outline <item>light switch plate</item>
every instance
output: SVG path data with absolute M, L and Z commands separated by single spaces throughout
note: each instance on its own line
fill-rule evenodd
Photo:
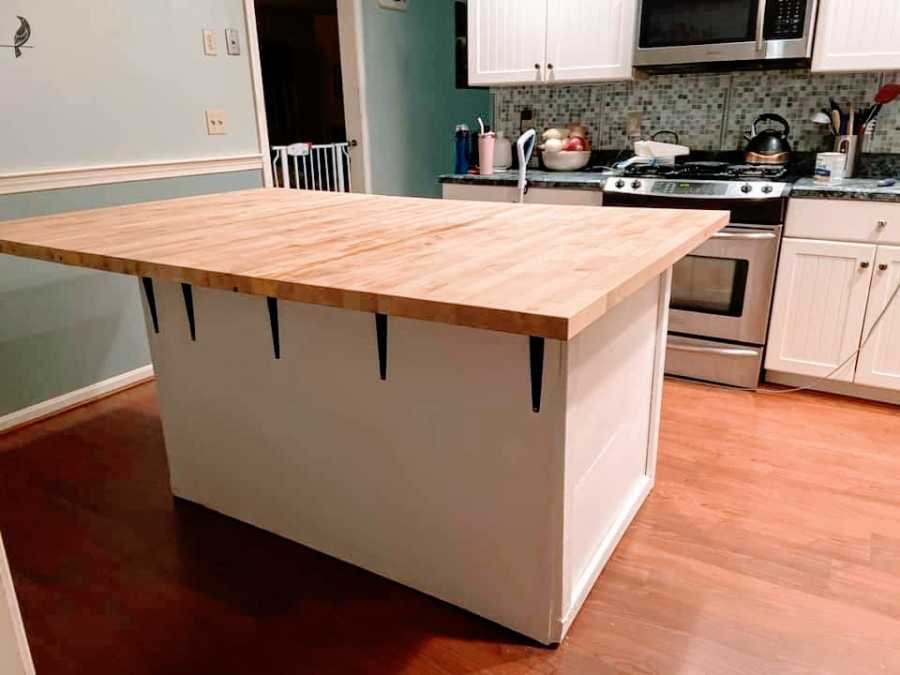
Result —
M 228 55 L 232 55 L 235 56 L 240 55 L 240 38 L 238 29 L 232 28 L 226 28 L 225 32 L 226 38 L 226 47 Z
M 209 135 L 223 135 L 227 133 L 225 110 L 213 109 L 207 109 L 206 112 L 207 130 Z
M 641 126 L 642 122 L 641 116 L 641 112 L 628 112 L 626 119 L 626 135 L 630 138 L 640 138 L 642 134 L 642 130 Z
M 203 42 L 204 54 L 210 56 L 217 56 L 218 54 L 216 36 L 215 30 L 204 29 L 202 33 L 203 37 Z
M 409 0 L 378 0 L 379 6 L 385 9 L 397 10 L 400 11 L 406 11 L 408 7 Z

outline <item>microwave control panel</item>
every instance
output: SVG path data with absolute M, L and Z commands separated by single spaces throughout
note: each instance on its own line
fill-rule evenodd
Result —
M 764 37 L 768 40 L 782 40 L 803 38 L 805 33 L 807 5 L 807 0 L 770 0 L 766 8 L 765 27 Z

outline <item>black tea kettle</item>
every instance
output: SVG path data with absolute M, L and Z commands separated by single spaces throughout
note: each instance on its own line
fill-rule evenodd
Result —
M 746 136 L 749 142 L 745 154 L 745 161 L 749 164 L 784 165 L 790 161 L 792 151 L 788 138 L 790 131 L 789 123 L 782 116 L 772 113 L 766 113 L 758 117 L 753 123 L 751 130 L 751 134 Z M 770 128 L 757 131 L 758 124 L 766 121 L 771 121 L 779 124 L 784 128 L 781 130 Z

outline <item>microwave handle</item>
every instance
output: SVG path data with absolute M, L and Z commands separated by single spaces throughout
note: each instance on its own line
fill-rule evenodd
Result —
M 765 24 L 767 0 L 759 0 L 757 20 L 756 49 L 757 52 L 763 52 L 765 49 Z

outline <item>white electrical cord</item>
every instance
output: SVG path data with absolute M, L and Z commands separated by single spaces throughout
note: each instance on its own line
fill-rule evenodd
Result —
M 872 325 L 868 333 L 861 342 L 859 348 L 826 375 L 817 378 L 808 385 L 789 389 L 765 389 L 758 387 L 749 387 L 725 386 L 699 381 L 697 383 L 710 387 L 734 391 L 743 391 L 771 395 L 794 393 L 813 389 L 816 385 L 828 380 L 840 371 L 849 363 L 858 356 L 873 336 L 876 330 L 900 294 L 900 282 L 890 296 L 885 306 Z

